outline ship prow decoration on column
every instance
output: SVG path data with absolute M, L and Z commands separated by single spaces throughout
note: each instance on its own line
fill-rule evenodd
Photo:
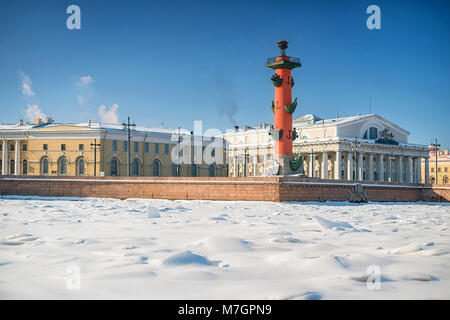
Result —
M 281 51 L 281 55 L 273 58 L 269 58 L 265 66 L 275 71 L 271 79 L 275 89 L 275 97 L 272 103 L 271 107 L 274 114 L 274 127 L 271 129 L 270 134 L 275 142 L 274 158 L 279 164 L 278 175 L 303 174 L 303 165 L 301 155 L 297 155 L 293 154 L 293 142 L 298 136 L 295 127 L 293 130 L 292 122 L 293 114 L 297 106 L 297 96 L 293 101 L 292 96 L 292 89 L 295 84 L 294 79 L 291 74 L 291 70 L 301 67 L 300 59 L 286 55 L 286 50 L 288 46 L 288 42 L 283 40 L 278 42 L 278 46 Z

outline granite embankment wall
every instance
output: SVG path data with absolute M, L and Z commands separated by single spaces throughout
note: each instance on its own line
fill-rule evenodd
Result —
M 355 183 L 350 181 L 322 180 L 311 178 L 289 177 L 263 177 L 229 178 L 220 177 L 212 178 L 166 177 L 43 177 L 16 176 L 0 176 L 0 195 L 23 195 L 59 197 L 101 197 L 125 199 L 134 198 L 179 199 L 220 200 L 285 201 L 347 201 L 349 192 Z M 362 185 L 369 201 L 387 201 L 392 202 L 417 201 L 450 202 L 450 185 L 393 184 L 377 182 L 363 182 Z

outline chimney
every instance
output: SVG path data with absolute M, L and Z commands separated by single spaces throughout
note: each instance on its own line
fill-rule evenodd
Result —
M 91 120 L 88 120 L 88 126 L 91 126 Z
M 47 125 L 48 124 L 53 122 L 52 118 L 47 118 L 46 121 Z
M 235 125 L 234 128 L 234 132 L 238 132 L 239 128 L 239 126 Z
M 22 125 L 23 125 L 23 119 L 20 119 L 19 124 Z
M 42 120 L 40 118 L 36 118 L 35 120 L 35 124 L 38 125 L 42 124 Z

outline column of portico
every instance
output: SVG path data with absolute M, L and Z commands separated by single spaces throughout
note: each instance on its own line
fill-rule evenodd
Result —
M 430 183 L 429 168 L 429 157 L 425 157 L 425 182 L 426 184 Z
M 20 140 L 16 140 L 15 143 L 15 170 L 14 174 L 17 175 L 21 174 L 20 173 L 19 169 L 20 167 L 20 157 L 19 159 L 20 151 Z
M 421 164 L 421 157 L 418 157 L 417 160 L 417 182 L 415 183 L 422 183 L 421 178 L 422 180 Z
M 358 165 L 357 180 L 362 181 L 363 181 L 364 163 L 363 159 L 364 155 L 363 152 L 360 152 L 358 155 Z
M 237 160 L 237 155 L 235 154 L 233 158 L 233 168 L 234 168 L 233 172 L 233 176 L 236 177 L 238 176 Z
M 314 177 L 314 165 L 315 159 L 314 154 L 312 151 L 310 154 L 310 165 L 309 167 L 310 175 L 308 176 L 313 177 Z
M 383 182 L 385 181 L 384 176 L 384 163 L 383 158 L 384 160 L 384 154 L 379 154 L 378 157 L 378 165 L 379 179 L 377 179 L 381 182 Z
M 349 151 L 347 154 L 348 155 L 347 164 L 347 180 L 353 180 L 353 157 L 352 152 Z
M 7 146 L 7 141 L 6 139 L 2 139 L 2 174 L 5 175 L 8 173 L 7 168 L 8 168 L 7 164 L 8 160 L 7 155 L 8 155 L 7 151 L 8 145 Z
M 253 158 L 253 176 L 256 176 L 257 174 L 257 155 L 254 155 Z
M 328 155 L 326 151 L 323 152 L 322 163 L 322 179 L 328 179 Z
M 403 173 L 403 156 L 399 156 L 398 161 L 399 161 L 398 166 L 398 182 L 402 183 L 404 182 Z
M 407 159 L 407 182 L 409 183 L 413 183 L 414 181 L 413 164 L 413 160 L 411 156 L 408 156 Z
M 417 168 L 416 167 L 416 158 L 412 158 L 412 183 L 416 183 Z
M 392 168 L 393 164 L 393 157 L 389 155 L 387 157 L 388 162 L 387 163 L 387 181 L 389 182 L 393 182 L 393 172 Z
M 371 153 L 369 153 L 367 154 L 368 158 L 368 169 L 369 171 L 368 176 L 368 180 L 370 181 L 374 181 L 374 175 L 373 158 L 373 154 Z
M 341 178 L 342 180 L 341 173 L 341 169 L 342 163 L 341 165 L 342 159 L 341 151 L 336 151 L 336 157 L 334 171 L 334 179 L 340 180 Z

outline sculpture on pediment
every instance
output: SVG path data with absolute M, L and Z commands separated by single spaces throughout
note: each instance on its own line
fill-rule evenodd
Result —
M 376 143 L 384 144 L 397 145 L 400 143 L 394 140 L 394 136 L 393 134 L 389 132 L 389 128 L 387 126 L 385 129 L 381 131 L 379 139 L 375 140 Z
M 387 126 L 380 134 L 381 139 L 390 140 L 394 141 L 394 137 L 392 133 L 389 133 L 389 129 Z

